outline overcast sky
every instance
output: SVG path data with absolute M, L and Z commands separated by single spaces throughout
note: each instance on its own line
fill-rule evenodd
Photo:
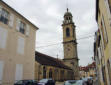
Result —
M 78 64 L 83 66 L 88 64 L 92 62 L 93 51 L 93 47 L 94 37 L 92 36 L 97 29 L 95 18 L 95 0 L 2 0 L 4 1 L 28 19 L 38 27 L 39 27 L 39 29 L 36 34 L 36 50 L 40 52 L 57 58 L 57 54 L 60 59 L 63 59 L 64 56 L 63 51 L 63 46 L 61 43 L 63 40 L 62 26 L 61 26 L 63 19 L 64 14 L 66 11 L 67 5 L 67 1 L 68 3 L 68 7 L 73 16 L 73 20 L 76 26 L 76 31 L 78 46 L 78 56 L 80 60 Z M 88 37 L 89 38 L 84 38 L 84 37 Z M 57 45 L 52 45 L 52 44 L 56 44 Z M 92 37 L 89 37 L 90 36 Z

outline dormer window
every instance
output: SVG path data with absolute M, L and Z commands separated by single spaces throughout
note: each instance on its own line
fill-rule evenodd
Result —
M 19 29 L 21 29 L 19 31 L 24 34 L 25 32 L 25 26 L 26 28 L 25 22 L 24 24 L 21 20 L 20 23 Z
M 0 21 L 4 23 L 4 24 L 8 24 L 8 20 L 9 22 L 8 18 L 9 14 L 5 9 L 2 9 L 0 12 Z

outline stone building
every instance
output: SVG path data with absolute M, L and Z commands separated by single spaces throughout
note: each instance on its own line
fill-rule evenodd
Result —
M 73 17 L 71 13 L 71 11 L 70 13 L 67 7 L 67 11 L 64 15 L 64 18 L 62 26 L 63 28 L 62 27 L 63 31 L 63 40 L 64 54 L 64 59 L 63 59 L 65 64 L 71 68 L 72 70 L 73 68 L 74 75 L 74 79 L 79 79 L 79 69 L 78 62 L 79 58 L 78 60 L 77 48 L 76 33 L 75 27 L 76 27 L 73 21 Z
M 0 85 L 13 85 L 15 81 L 16 81 L 24 79 L 34 79 L 34 73 L 35 57 L 34 59 L 35 53 L 35 47 L 36 31 L 38 28 L 23 16 L 11 7 L 1 0 L 0 1 Z
M 98 26 L 98 30 L 95 34 L 94 50 L 95 59 L 96 59 L 97 70 L 98 76 L 100 83 L 100 85 L 111 85 L 111 0 L 96 0 L 96 19 Z
M 80 66 L 79 69 L 80 74 L 80 78 L 89 77 L 94 77 L 92 78 L 96 77 L 96 67 L 95 62 L 92 62 L 92 63 L 86 66 Z
M 73 74 L 72 76 L 73 72 L 73 71 L 70 67 L 66 66 L 62 60 L 55 58 L 52 57 L 41 53 L 36 51 L 35 54 L 35 79 L 38 80 L 45 78 L 51 78 L 55 80 L 56 81 L 60 81 L 69 80 L 73 79 Z

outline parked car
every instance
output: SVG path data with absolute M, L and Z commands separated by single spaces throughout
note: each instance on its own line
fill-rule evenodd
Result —
M 68 80 L 64 82 L 64 85 L 76 85 L 77 80 Z
M 20 80 L 18 81 L 13 85 L 38 85 L 36 80 Z
M 77 80 L 76 84 L 79 85 L 84 85 L 84 81 L 82 80 Z
M 83 80 L 69 80 L 65 81 L 64 85 L 84 85 L 83 82 Z
M 89 82 L 89 84 L 93 84 L 93 78 L 91 77 L 87 77 L 82 79 L 84 81 L 84 85 L 87 85 Z
M 43 79 L 39 81 L 38 84 L 39 85 L 55 85 L 55 81 L 52 79 Z

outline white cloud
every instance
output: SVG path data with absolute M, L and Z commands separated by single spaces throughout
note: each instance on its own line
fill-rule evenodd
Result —
M 61 25 L 63 20 L 63 16 L 66 10 L 66 4 L 67 0 L 33 0 L 35 1 L 29 0 L 3 0 L 6 2 L 26 17 L 32 22 L 40 28 L 37 33 L 36 36 L 37 43 L 35 44 L 38 46 L 42 46 L 56 43 L 61 42 L 62 42 L 62 35 L 63 37 L 62 31 L 62 27 Z M 73 21 L 74 21 L 76 26 L 76 30 L 77 38 L 79 38 L 90 35 L 94 34 L 94 33 L 97 28 L 95 20 L 95 0 L 69 0 L 69 12 L 70 10 L 73 16 Z M 91 58 L 93 55 L 93 37 L 90 37 L 92 38 L 78 40 L 78 56 L 80 59 L 80 65 L 85 65 L 92 61 Z M 43 53 L 45 53 L 52 56 L 56 57 L 57 53 L 61 59 L 62 57 L 63 59 L 63 46 L 62 44 L 58 44 L 58 45 L 51 46 L 43 48 L 38 48 L 37 50 Z M 86 61 L 87 59 L 87 63 Z

